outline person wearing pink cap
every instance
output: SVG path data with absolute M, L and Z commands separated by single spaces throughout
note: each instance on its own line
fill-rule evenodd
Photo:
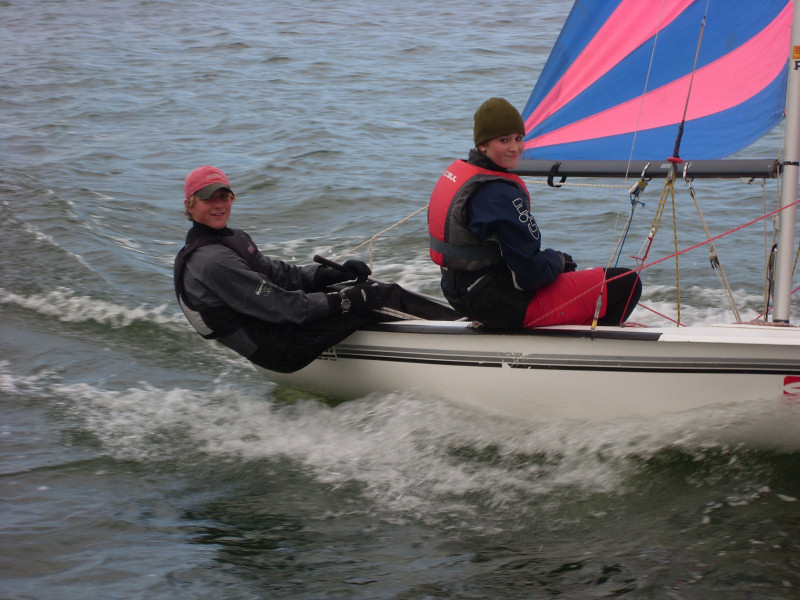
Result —
M 339 342 L 367 323 L 388 318 L 373 311 L 387 305 L 403 312 L 410 312 L 405 290 L 396 284 L 376 282 L 367 278 L 372 274 L 369 266 L 362 261 L 348 260 L 339 268 L 316 264 L 297 266 L 264 256 L 246 232 L 227 227 L 235 197 L 232 186 L 222 169 L 202 165 L 187 175 L 184 185 L 184 213 L 192 223 L 184 246 L 176 258 L 174 268 L 175 291 L 182 311 L 196 331 L 206 339 L 215 339 L 261 367 L 280 372 L 293 372 L 307 365 L 325 350 Z M 457 318 L 448 307 L 427 307 L 431 318 Z

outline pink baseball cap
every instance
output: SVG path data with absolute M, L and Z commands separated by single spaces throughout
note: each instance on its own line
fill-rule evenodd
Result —
M 184 187 L 185 197 L 188 200 L 192 195 L 196 195 L 203 200 L 207 200 L 217 189 L 226 188 L 232 191 L 229 181 L 223 171 L 218 168 L 210 166 L 201 166 L 189 173 L 186 178 Z

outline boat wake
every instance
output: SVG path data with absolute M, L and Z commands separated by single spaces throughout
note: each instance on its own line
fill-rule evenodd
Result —
M 287 402 L 220 385 L 208 392 L 177 388 L 164 389 L 146 384 L 123 390 L 110 390 L 96 385 L 63 383 L 53 372 L 17 379 L 0 363 L 0 392 L 4 403 L 39 396 L 68 437 L 94 447 L 101 454 L 118 461 L 131 461 L 152 467 L 207 474 L 211 470 L 234 470 L 238 477 L 271 478 L 277 470 L 290 469 L 329 491 L 352 489 L 374 510 L 402 519 L 458 522 L 462 528 L 478 515 L 512 506 L 518 514 L 539 515 L 548 507 L 600 495 L 626 494 L 630 486 L 641 487 L 641 477 L 659 477 L 665 460 L 685 464 L 711 460 L 714 471 L 736 469 L 747 454 L 798 451 L 778 443 L 780 423 L 796 422 L 800 407 L 776 401 L 770 407 L 772 414 L 764 417 L 764 402 L 674 415 L 662 419 L 589 423 L 576 420 L 534 424 L 494 417 L 450 403 L 413 394 L 376 395 L 333 406 L 317 399 L 299 396 Z M 728 441 L 743 437 L 734 429 L 757 421 L 775 436 L 776 446 L 770 451 Z M 799 440 L 798 432 L 786 430 L 786 442 Z

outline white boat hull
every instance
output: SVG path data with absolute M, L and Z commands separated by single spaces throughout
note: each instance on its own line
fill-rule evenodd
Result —
M 290 375 L 263 370 L 268 378 L 280 384 L 332 398 L 350 399 L 376 393 L 412 390 L 508 416 L 539 421 L 569 418 L 603 421 L 631 417 L 647 417 L 758 399 L 800 402 L 800 328 L 750 325 L 675 328 L 600 327 L 593 333 L 589 327 L 561 326 L 510 333 L 490 333 L 461 322 L 408 321 L 380 324 L 352 335 L 303 369 Z

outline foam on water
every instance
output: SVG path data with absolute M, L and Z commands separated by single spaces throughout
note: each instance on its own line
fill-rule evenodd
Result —
M 680 305 L 681 322 L 690 325 L 708 325 L 718 323 L 734 323 L 735 319 L 724 291 L 719 288 L 713 289 L 696 286 L 686 286 L 682 291 L 682 301 Z M 652 326 L 660 326 L 669 325 L 669 321 L 661 315 L 673 320 L 677 317 L 676 286 L 654 283 L 648 283 L 640 303 L 631 316 L 631 321 Z M 740 318 L 744 322 L 755 320 L 762 314 L 759 305 L 763 305 L 763 296 L 744 289 L 738 289 L 733 292 Z
M 66 288 L 55 289 L 44 295 L 25 295 L 15 294 L 0 287 L 0 305 L 5 304 L 15 306 L 34 311 L 45 316 L 54 317 L 63 322 L 94 322 L 114 328 L 126 327 L 136 322 L 156 323 L 160 325 L 167 325 L 186 330 L 185 318 L 175 310 L 173 305 L 166 303 L 152 307 L 142 305 L 133 308 L 123 306 L 114 302 L 106 301 L 80 295 Z
M 334 406 L 308 399 L 289 403 L 270 401 L 222 384 L 206 392 L 177 388 L 163 389 L 147 383 L 123 390 L 111 390 L 85 383 L 67 384 L 50 374 L 17 378 L 2 365 L 2 392 L 10 397 L 58 397 L 61 416 L 97 441 L 101 452 L 121 461 L 181 463 L 181 469 L 202 467 L 208 461 L 270 472 L 272 465 L 288 461 L 322 484 L 335 488 L 355 484 L 379 509 L 429 520 L 455 514 L 475 516 L 485 509 L 514 505 L 518 511 L 537 510 L 563 496 L 624 493 L 631 479 L 646 462 L 667 449 L 703 456 L 713 448 L 736 461 L 736 448 L 729 447 L 724 436 L 730 427 L 765 411 L 751 406 L 693 412 L 655 421 L 635 421 L 594 424 L 572 421 L 537 424 L 513 422 L 408 393 L 375 396 Z M 777 401 L 773 421 L 781 420 Z M 783 407 L 794 412 L 798 407 Z

